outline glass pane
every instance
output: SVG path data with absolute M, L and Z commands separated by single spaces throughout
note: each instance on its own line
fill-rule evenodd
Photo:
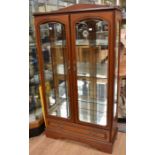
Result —
M 43 64 L 45 82 L 46 94 L 46 101 L 48 105 L 48 111 L 49 115 L 52 115 L 67 118 L 69 117 L 69 107 L 68 86 L 67 66 L 66 49 L 66 44 L 65 40 L 66 40 L 65 32 L 65 28 L 62 24 L 54 22 L 50 22 L 50 23 L 40 25 L 41 39 L 42 46 L 42 50 L 44 65 Z
M 118 52 L 119 48 L 119 22 L 117 22 L 116 27 L 116 35 L 115 50 L 115 71 L 114 86 L 114 113 L 113 111 L 114 118 L 116 116 L 117 106 L 117 102 L 118 102 L 117 98 L 118 94 L 118 58 L 119 50 Z
M 39 90 L 39 83 L 40 85 L 39 77 L 38 62 L 36 50 L 35 40 L 34 27 L 32 23 L 32 10 L 30 10 L 30 17 L 29 37 L 29 122 L 31 123 L 37 120 L 38 120 L 42 119 L 42 115 L 41 104 Z
M 76 46 L 77 74 L 78 96 L 78 98 L 79 120 L 85 122 L 101 125 L 106 125 L 107 123 L 107 86 L 108 64 L 108 24 L 106 21 L 98 20 L 85 20 L 76 24 Z
M 38 63 L 36 53 L 36 49 L 34 44 L 30 43 L 30 47 L 29 52 L 30 50 L 29 57 L 29 121 L 32 122 L 36 120 L 41 119 L 42 115 L 41 105 L 39 91 L 39 85 L 40 81 L 39 83 L 38 68 Z

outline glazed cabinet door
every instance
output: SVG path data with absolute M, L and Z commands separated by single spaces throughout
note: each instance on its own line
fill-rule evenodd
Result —
M 73 118 L 71 110 L 72 108 L 70 94 L 71 93 L 70 88 L 71 83 L 70 76 L 70 54 L 69 49 L 70 51 L 69 36 L 69 24 L 68 15 L 64 15 L 60 16 L 51 16 L 44 18 L 41 17 L 37 19 L 37 17 L 35 22 L 37 31 L 37 40 L 40 64 L 41 82 L 43 90 L 44 96 L 43 94 L 45 106 L 45 112 L 47 117 L 54 117 L 57 119 L 65 119 L 72 120 Z
M 86 125 L 106 127 L 109 125 L 108 122 L 109 117 L 108 112 L 110 110 L 109 101 L 108 96 L 109 98 L 109 80 L 110 70 L 109 66 L 110 62 L 109 63 L 110 52 L 112 49 L 110 43 L 110 37 L 111 31 L 110 26 L 112 22 L 111 20 L 112 14 L 108 13 L 104 13 L 98 12 L 100 13 L 89 13 L 77 14 L 71 15 L 71 24 L 72 42 L 73 46 L 72 47 L 74 71 L 75 91 L 75 96 L 74 100 L 76 109 L 76 121 L 79 123 L 86 124 Z

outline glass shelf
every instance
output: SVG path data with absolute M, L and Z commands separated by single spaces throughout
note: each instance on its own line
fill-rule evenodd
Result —
M 76 45 L 79 46 L 90 46 L 88 45 L 101 46 L 101 45 L 104 46 L 108 46 L 108 40 L 106 39 L 102 39 L 92 40 L 90 44 L 89 40 L 86 40 L 82 39 L 80 40 L 76 40 Z

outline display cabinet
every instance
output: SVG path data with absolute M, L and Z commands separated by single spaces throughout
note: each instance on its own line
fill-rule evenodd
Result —
M 42 13 L 34 13 L 36 35 L 37 51 L 38 53 L 42 94 L 44 103 L 46 127 L 46 136 L 56 138 L 65 138 L 81 142 L 86 143 L 104 152 L 112 153 L 113 144 L 116 138 L 117 132 L 117 115 L 119 75 L 119 51 L 120 33 L 121 11 L 118 7 L 109 7 L 101 5 L 89 4 L 77 4 L 57 11 Z
M 42 112 L 41 105 L 41 103 L 39 91 L 39 86 L 38 69 L 36 57 L 35 49 L 34 45 L 31 45 L 34 43 L 30 43 L 30 54 L 29 69 L 30 67 L 29 74 L 29 107 L 29 137 L 37 136 L 38 135 L 43 132 L 44 128 L 44 124 Z
M 33 2 L 35 1 L 30 1 L 29 18 L 29 137 L 37 136 L 38 135 L 43 132 L 44 128 L 44 123 L 43 116 L 42 112 L 40 95 L 39 91 L 39 87 L 40 83 L 39 76 L 38 64 L 36 48 L 35 38 L 34 29 L 32 12 L 36 11 L 35 10 L 34 4 Z
M 40 84 L 39 80 L 39 76 L 38 63 L 37 58 L 36 49 L 34 41 L 33 33 L 32 29 L 30 29 L 29 36 L 30 36 L 29 51 L 29 137 L 31 137 L 39 135 L 44 129 L 44 124 L 42 112 L 40 96 L 39 89 L 39 84 Z

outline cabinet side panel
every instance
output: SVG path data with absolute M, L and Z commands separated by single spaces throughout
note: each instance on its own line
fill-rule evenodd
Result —
M 114 85 L 113 100 L 114 103 L 117 99 L 116 104 L 117 105 L 113 104 L 113 112 L 112 116 L 113 114 L 112 128 L 111 137 L 111 141 L 115 141 L 114 140 L 117 134 L 118 129 L 117 125 L 118 111 L 119 94 L 120 85 L 119 80 L 119 74 L 120 58 L 120 35 L 121 19 L 121 12 L 119 11 L 114 11 L 114 83 L 115 81 L 115 77 L 117 80 L 116 79 L 117 83 L 117 89 Z M 115 98 L 115 90 L 116 88 L 117 90 L 117 98 Z M 118 54 L 117 52 L 118 50 Z

